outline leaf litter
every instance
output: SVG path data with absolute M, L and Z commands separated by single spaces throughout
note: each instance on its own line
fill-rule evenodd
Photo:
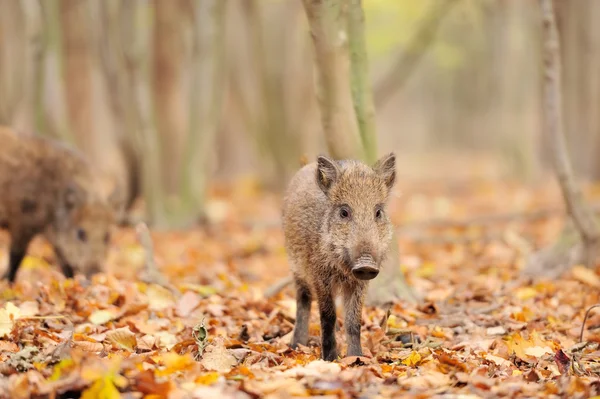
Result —
M 554 240 L 565 220 L 559 216 L 470 227 L 461 224 L 420 228 L 419 235 L 399 235 L 402 267 L 409 283 L 425 299 L 418 306 L 397 300 L 387 308 L 366 307 L 363 313 L 362 338 L 364 357 L 342 357 L 335 362 L 320 361 L 319 320 L 314 305 L 311 317 L 309 346 L 293 350 L 288 346 L 295 317 L 293 290 L 288 288 L 266 299 L 264 291 L 289 273 L 278 222 L 280 202 L 275 194 L 232 188 L 216 189 L 211 195 L 219 213 L 208 227 L 181 232 L 152 232 L 155 266 L 170 284 L 161 286 L 162 278 L 141 278 L 144 251 L 134 228 L 122 228 L 116 234 L 106 274 L 97 275 L 86 285 L 80 279 L 66 280 L 56 268 L 43 266 L 49 249 L 43 241 L 36 241 L 29 256 L 31 267 L 23 268 L 14 287 L 0 281 L 0 397 L 23 397 L 76 396 L 84 398 L 246 398 L 313 397 L 328 398 L 443 397 L 454 398 L 523 397 L 592 397 L 600 394 L 600 311 L 589 312 L 583 344 L 578 339 L 587 308 L 600 302 L 599 271 L 576 266 L 556 281 L 521 277 L 520 273 L 532 248 L 540 248 Z M 458 192 L 435 186 L 403 183 L 403 197 L 395 197 L 391 205 L 393 221 L 399 226 L 431 218 L 431 209 L 438 209 L 444 218 L 455 219 L 511 210 L 524 211 L 561 206 L 556 187 L 525 188 L 505 182 L 472 184 Z M 337 337 L 342 356 L 347 350 L 341 318 Z

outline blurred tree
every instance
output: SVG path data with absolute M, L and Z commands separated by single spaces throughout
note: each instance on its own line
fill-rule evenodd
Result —
M 297 169 L 302 149 L 302 140 L 306 138 L 308 116 L 313 109 L 312 102 L 312 71 L 302 57 L 306 54 L 307 42 L 299 33 L 298 25 L 301 8 L 297 2 L 277 1 L 265 6 L 262 1 L 249 0 L 237 3 L 241 10 L 243 35 L 238 39 L 247 45 L 249 51 L 245 54 L 231 54 L 239 62 L 231 62 L 231 85 L 238 109 L 242 111 L 243 120 L 256 144 L 257 152 L 264 156 L 259 159 L 266 184 L 276 189 L 281 189 Z M 267 25 L 264 20 L 270 21 Z
M 24 96 L 25 90 L 25 73 L 27 42 L 25 24 L 25 17 L 21 2 L 10 0 L 0 0 L 0 114 L 0 124 L 8 125 L 12 125 L 15 119 L 18 108 Z
M 572 224 L 567 226 L 556 243 L 550 247 L 544 249 L 532 257 L 526 270 L 530 274 L 542 274 L 547 277 L 557 276 L 563 271 L 574 264 L 583 263 L 592 268 L 596 265 L 600 251 L 600 231 L 595 217 L 585 202 L 580 188 L 575 181 L 565 137 L 563 113 L 561 44 L 552 0 L 540 0 L 543 23 L 544 74 L 543 89 L 544 104 L 543 111 L 544 122 L 543 127 L 550 147 L 556 174 Z M 574 226 L 576 234 L 572 231 Z
M 327 145 L 330 153 L 335 159 L 353 158 L 372 162 L 376 157 L 376 132 L 373 114 L 373 103 L 370 85 L 366 83 L 368 79 L 367 56 L 364 40 L 364 18 L 361 0 L 303 0 L 313 40 L 317 66 L 319 101 L 324 133 L 327 139 Z M 382 273 L 370 286 L 367 300 L 372 304 L 382 304 L 400 297 L 410 300 L 416 300 L 415 294 L 405 282 L 399 263 L 397 239 L 395 233 L 391 253 L 382 269 Z
M 176 196 L 181 178 L 180 174 L 183 151 L 183 144 L 186 138 L 186 106 L 184 78 L 185 42 L 184 38 L 187 19 L 184 19 L 184 0 L 172 0 L 168 1 L 156 0 L 153 4 L 153 10 L 154 24 L 152 41 L 153 45 L 152 52 L 153 59 L 152 72 L 154 110 L 160 146 L 160 157 L 162 186 L 167 197 Z
M 444 18 L 452 8 L 459 0 L 445 0 L 440 4 L 433 4 L 430 11 L 420 23 L 410 41 L 402 52 L 398 54 L 387 74 L 383 75 L 377 82 L 375 86 L 375 102 L 378 107 L 384 106 L 392 95 L 404 85 L 425 53 L 436 37 L 437 30 Z
M 89 13 L 90 0 L 60 0 L 60 16 L 61 38 L 64 59 L 62 73 L 63 82 L 66 89 L 66 100 L 70 129 L 74 134 L 78 146 L 85 153 L 90 155 L 97 160 L 94 154 L 97 150 L 94 120 L 93 88 L 92 83 L 93 56 L 89 26 L 91 21 Z
M 223 99 L 225 46 L 224 45 L 224 16 L 227 2 L 223 0 L 205 0 L 199 1 L 189 0 L 189 5 L 193 19 L 193 26 L 191 72 L 191 88 L 189 96 L 189 114 L 188 137 L 185 147 L 181 174 L 182 178 L 180 191 L 182 211 L 185 218 L 194 217 L 204 217 L 205 202 L 211 163 L 214 159 L 214 152 L 215 139 L 221 119 Z

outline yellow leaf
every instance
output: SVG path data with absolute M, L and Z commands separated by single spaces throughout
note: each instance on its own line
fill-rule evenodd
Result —
M 164 369 L 156 370 L 155 375 L 158 376 L 167 376 L 176 372 L 180 371 L 185 370 L 192 366 L 195 362 L 191 355 L 188 353 L 184 355 L 180 355 L 176 353 L 172 352 L 166 352 L 160 356 L 160 360 L 164 366 Z
M 74 367 L 75 363 L 72 358 L 67 358 L 62 360 L 54 366 L 52 374 L 50 377 L 50 381 L 55 381 L 59 380 L 65 371 L 68 370 L 72 369 Z
M 125 349 L 131 352 L 134 352 L 137 345 L 136 335 L 127 327 L 121 328 L 109 331 L 106 335 L 106 339 L 114 345 L 122 349 Z
M 215 383 L 219 379 L 220 375 L 218 372 L 208 372 L 196 378 L 195 382 L 198 384 L 207 385 L 211 385 Z
M 410 355 L 402 361 L 402 364 L 412 367 L 417 365 L 422 359 L 421 355 L 417 352 L 416 351 L 412 351 Z
M 98 310 L 94 312 L 89 316 L 89 321 L 94 324 L 98 325 L 102 325 L 114 319 L 115 315 L 111 312 L 107 310 Z
M 519 288 L 516 292 L 516 297 L 521 300 L 527 300 L 535 297 L 538 293 L 534 288 L 530 287 L 521 287 L 523 288 Z
M 583 283 L 593 287 L 600 288 L 600 277 L 592 270 L 583 266 L 579 265 L 572 268 L 572 274 L 575 279 Z
M 107 375 L 97 380 L 87 389 L 82 392 L 81 399 L 120 399 L 121 397 L 120 393 L 114 384 L 111 378 Z
M 12 302 L 7 302 L 4 308 L 0 309 L 0 338 L 7 336 L 12 330 L 15 320 L 21 316 L 21 312 L 19 308 L 15 306 Z
M 152 284 L 148 286 L 146 294 L 147 294 L 149 303 L 149 310 L 162 310 L 171 307 L 175 305 L 175 299 L 170 291 L 163 287 L 155 284 Z
M 509 336 L 506 340 L 509 351 L 514 352 L 515 355 L 521 359 L 527 361 L 541 356 L 547 353 L 554 353 L 554 344 L 543 340 L 535 330 L 530 334 L 530 338 L 526 340 L 517 332 Z
M 419 269 L 417 269 L 416 273 L 419 277 L 426 278 L 433 276 L 436 272 L 435 264 L 432 262 L 426 262 L 428 261 L 424 262 L 423 263 Z
M 387 322 L 387 327 L 390 328 L 400 329 L 408 327 L 407 326 L 407 322 L 404 320 L 399 318 L 392 314 L 388 317 Z

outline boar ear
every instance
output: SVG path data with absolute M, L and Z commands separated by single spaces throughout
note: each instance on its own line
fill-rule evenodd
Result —
M 82 204 L 85 200 L 85 196 L 81 189 L 76 184 L 70 183 L 66 188 L 63 195 L 63 199 L 67 210 L 71 210 Z
M 327 193 L 331 187 L 337 179 L 339 175 L 339 171 L 337 166 L 334 161 L 324 156 L 319 156 L 317 159 L 317 174 L 316 178 L 319 186 L 324 193 Z
M 377 161 L 373 167 L 374 171 L 383 179 L 388 189 L 391 189 L 395 182 L 396 177 L 395 158 L 395 153 L 389 153 L 384 156 Z

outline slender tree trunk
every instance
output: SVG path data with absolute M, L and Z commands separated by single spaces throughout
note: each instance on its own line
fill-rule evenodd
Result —
M 14 121 L 17 110 L 24 96 L 25 86 L 25 82 L 24 67 L 26 63 L 26 52 L 27 46 L 25 26 L 25 18 L 21 3 L 19 1 L 7 0 L 0 0 L 0 97 L 0 124 L 11 125 Z
M 66 90 L 66 101 L 68 112 L 70 130 L 75 138 L 79 148 L 85 153 L 91 155 L 97 151 L 93 119 L 93 94 L 92 79 L 93 57 L 89 30 L 90 18 L 89 0 L 60 0 L 60 17 L 64 60 L 63 69 L 63 79 Z
M 183 219 L 190 221 L 204 217 L 204 207 L 215 139 L 219 126 L 223 100 L 224 66 L 224 19 L 227 0 L 203 0 L 192 4 L 194 19 L 192 67 L 188 137 L 182 170 L 183 180 L 181 188 L 181 194 L 184 210 Z
M 351 84 L 354 109 L 358 122 L 362 144 L 366 161 L 371 164 L 375 163 L 377 159 L 377 136 L 375 122 L 375 114 L 368 63 L 368 58 L 365 41 L 364 12 L 362 6 L 362 0 L 350 0 L 348 19 L 349 42 L 351 61 Z
M 556 276 L 574 263 L 585 263 L 590 267 L 595 267 L 599 251 L 600 235 L 595 217 L 584 201 L 580 187 L 575 182 L 566 144 L 564 129 L 561 76 L 561 63 L 560 38 L 556 23 L 552 0 L 539 0 L 543 19 L 543 47 L 544 71 L 543 94 L 543 129 L 548 138 L 548 142 L 552 154 L 555 171 L 569 215 L 579 239 L 574 238 L 568 225 L 554 245 L 535 254 L 530 260 L 525 271 L 528 274 L 543 274 L 547 276 Z
M 153 4 L 154 8 L 153 52 L 153 82 L 154 86 L 153 95 L 157 127 L 160 139 L 161 163 L 163 186 L 167 196 L 177 195 L 179 185 L 183 144 L 186 138 L 186 127 L 185 98 L 183 80 L 184 43 L 183 30 L 183 5 L 182 0 L 155 0 Z
M 317 67 L 318 95 L 323 129 L 329 150 L 332 156 L 337 159 L 352 158 L 363 158 L 364 151 L 362 146 L 359 128 L 354 112 L 350 83 L 350 60 L 348 48 L 347 10 L 347 2 L 343 0 L 303 0 L 304 7 L 307 15 L 313 42 Z

